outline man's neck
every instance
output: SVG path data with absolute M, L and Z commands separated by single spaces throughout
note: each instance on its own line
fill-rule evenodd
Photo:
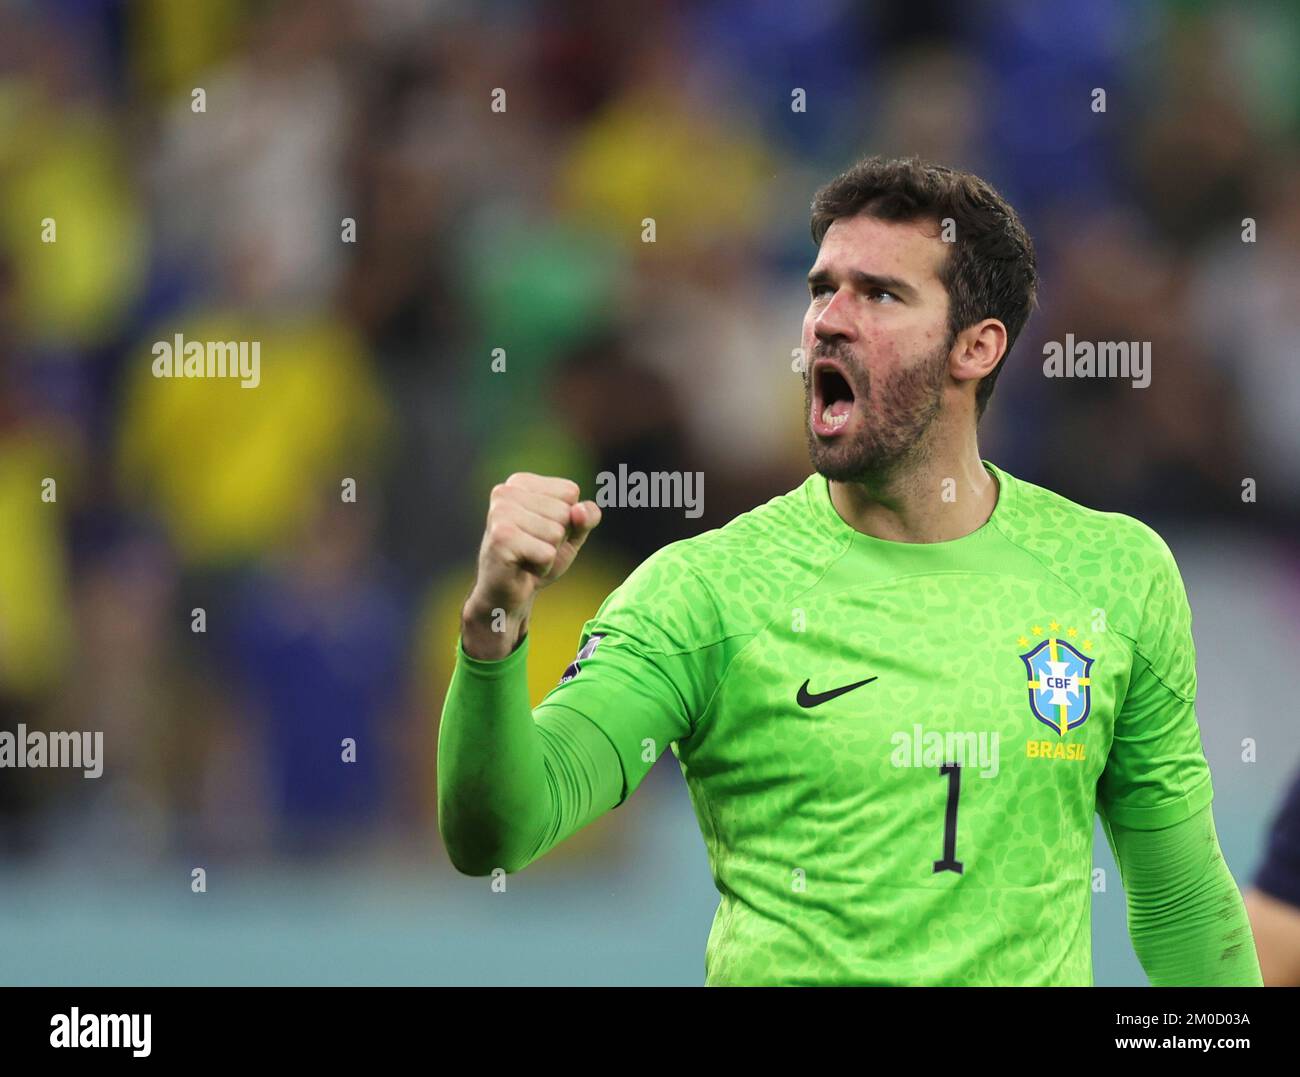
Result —
M 843 520 L 858 531 L 884 540 L 912 543 L 934 543 L 959 538 L 980 528 L 991 516 L 999 496 L 998 483 L 983 465 L 974 442 L 959 457 L 935 454 L 893 474 L 878 484 L 830 481 L 829 486 L 832 503 Z

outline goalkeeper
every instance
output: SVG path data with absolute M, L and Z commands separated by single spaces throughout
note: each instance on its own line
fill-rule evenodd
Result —
M 1212 782 L 1197 729 L 1195 660 L 1186 592 L 1169 548 L 1153 530 L 1131 517 L 1086 509 L 983 460 L 975 433 L 1001 365 L 1033 308 L 1037 278 L 1033 245 L 1013 209 L 981 178 L 919 161 L 867 158 L 820 190 L 813 203 L 814 261 L 803 328 L 805 413 L 812 474 L 798 487 L 712 531 L 664 547 L 640 565 L 584 626 L 576 659 L 535 710 L 527 697 L 528 621 L 538 591 L 565 573 L 602 515 L 571 480 L 520 473 L 494 488 L 438 737 L 438 820 L 452 863 L 465 874 L 517 871 L 632 794 L 659 755 L 670 748 L 681 765 L 721 898 L 704 955 L 706 985 L 1090 985 L 1093 818 L 1099 814 L 1123 876 L 1131 941 L 1152 985 L 1260 985 L 1259 964 L 1241 896 L 1223 860 L 1212 820 Z

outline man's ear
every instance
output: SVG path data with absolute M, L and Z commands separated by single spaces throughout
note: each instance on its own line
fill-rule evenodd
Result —
M 950 368 L 953 377 L 960 381 L 979 381 L 995 369 L 1005 354 L 1008 336 L 1005 325 L 999 319 L 989 318 L 965 328 L 957 336 L 950 354 Z

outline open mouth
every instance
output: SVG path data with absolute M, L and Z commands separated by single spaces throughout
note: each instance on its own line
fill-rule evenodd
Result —
M 833 360 L 819 359 L 814 364 L 812 372 L 812 413 L 810 418 L 814 431 L 820 435 L 827 436 L 837 433 L 846 425 L 854 409 L 855 397 L 849 381 L 840 365 Z

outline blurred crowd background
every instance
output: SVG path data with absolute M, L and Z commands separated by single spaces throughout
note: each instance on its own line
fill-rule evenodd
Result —
M 792 370 L 812 257 L 807 205 L 819 185 L 864 153 L 918 154 L 985 175 L 1018 207 L 1039 248 L 1041 306 L 1008 361 L 981 427 L 983 455 L 1021 477 L 1158 526 L 1180 558 L 1197 618 L 1204 728 L 1226 853 L 1244 884 L 1286 771 L 1300 759 L 1285 675 L 1300 640 L 1300 20 L 1293 2 L 990 0 L 979 2 L 442 3 L 419 0 L 49 0 L 0 3 L 0 729 L 103 730 L 105 772 L 0 771 L 0 866 L 17 873 L 59 863 L 334 865 L 329 880 L 379 851 L 458 886 L 435 833 L 436 728 L 491 485 L 517 469 L 570 476 L 590 492 L 601 470 L 703 471 L 705 512 L 610 509 L 575 571 L 537 604 L 529 679 L 536 700 L 557 681 L 598 603 L 645 555 L 793 488 L 808 474 L 800 380 Z M 547 862 L 594 879 L 643 870 L 654 836 L 690 848 L 691 923 L 684 978 L 700 977 L 710 907 L 703 850 L 670 755 L 627 807 L 553 852 Z M 153 378 L 151 345 L 180 333 L 188 339 L 261 341 L 261 384 Z M 1152 342 L 1152 385 L 1044 378 L 1042 343 L 1074 338 Z M 0 920 L 0 977 L 97 973 L 41 960 L 14 940 L 41 917 L 34 897 L 23 919 Z M 1120 904 L 1104 946 L 1126 947 Z M 1241 763 L 1244 737 L 1260 740 L 1259 765 Z M 357 741 L 356 763 L 339 761 L 345 737 Z M 1257 501 L 1242 503 L 1244 477 L 1257 480 Z M 158 970 L 142 941 L 136 967 Z

